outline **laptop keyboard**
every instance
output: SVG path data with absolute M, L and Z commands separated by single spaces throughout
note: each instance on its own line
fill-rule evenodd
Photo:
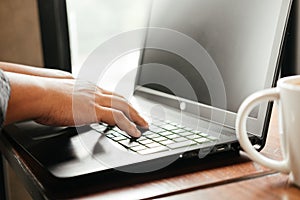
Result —
M 149 130 L 145 131 L 140 138 L 134 139 L 128 135 L 123 131 L 116 127 L 112 127 L 102 123 L 98 124 L 92 124 L 91 128 L 101 133 L 106 133 L 106 137 L 112 141 L 121 145 L 128 150 L 139 154 L 144 155 L 176 149 L 181 148 L 197 145 L 205 143 L 214 142 L 218 140 L 218 138 L 209 135 L 200 131 L 188 128 L 176 123 L 168 121 L 161 121 L 157 124 L 152 124 L 149 128 Z

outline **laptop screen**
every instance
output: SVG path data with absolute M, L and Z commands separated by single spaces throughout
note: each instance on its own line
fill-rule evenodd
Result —
M 287 15 L 289 7 L 287 1 L 279 0 L 192 0 L 153 0 L 149 24 L 150 30 L 145 40 L 145 48 L 143 52 L 137 85 L 174 95 L 206 105 L 224 109 L 235 114 L 243 100 L 253 92 L 272 86 L 272 82 L 277 65 Z M 224 95 L 219 97 L 211 94 L 215 88 L 221 89 L 217 84 L 224 87 Z M 213 69 L 208 77 L 202 72 L 214 68 L 221 76 L 215 76 Z M 258 118 L 260 108 L 255 108 L 249 116 Z M 212 105 L 213 98 L 218 98 L 222 103 Z M 199 48 L 184 45 L 193 41 Z M 192 58 L 199 59 L 195 66 Z M 162 68 L 166 70 L 157 70 Z M 169 49 L 161 47 L 169 47 Z
M 126 72 L 122 73 L 127 67 L 130 72 L 139 64 L 138 72 L 136 80 L 136 88 L 151 90 L 165 94 L 169 94 L 192 102 L 197 107 L 187 107 L 195 110 L 200 109 L 200 118 L 211 119 L 211 110 L 221 114 L 216 121 L 234 128 L 235 120 L 235 114 L 241 103 L 247 96 L 256 91 L 273 86 L 278 69 L 278 63 L 291 4 L 291 0 L 183 0 L 152 0 L 138 1 L 93 1 L 93 4 L 77 0 L 75 1 L 67 1 L 67 5 L 73 73 L 79 78 L 94 82 L 107 89 L 117 83 L 116 91 L 126 97 L 132 94 L 134 83 L 127 84 L 128 77 L 122 74 L 130 74 L 134 80 L 135 74 Z M 267 111 L 267 104 L 263 104 L 252 111 L 248 123 L 250 132 L 261 134 Z M 114 67 L 109 65 L 116 60 L 122 60 L 123 55 L 134 50 L 138 52 L 142 49 L 139 63 L 137 62 L 139 55 L 135 54 L 133 59 L 125 59 Z M 114 76 L 121 75 L 123 81 L 115 81 Z M 128 35 L 130 40 L 125 40 Z M 130 88 L 130 92 L 126 91 Z

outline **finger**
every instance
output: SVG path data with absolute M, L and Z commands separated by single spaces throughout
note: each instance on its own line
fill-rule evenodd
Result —
M 136 124 L 142 127 L 148 128 L 148 124 L 144 118 L 125 100 L 121 98 L 116 96 L 106 95 L 100 95 L 98 101 L 96 102 L 100 102 L 100 105 L 106 107 L 115 109 L 123 112 L 127 117 L 128 118 Z
M 113 92 L 103 89 L 101 89 L 101 91 L 103 94 L 115 96 L 122 98 L 126 100 L 127 99 L 123 96 Z
M 109 108 L 98 106 L 97 112 L 98 120 L 102 122 L 106 123 L 110 125 L 115 125 L 119 127 L 120 129 L 124 131 L 130 135 L 134 137 L 139 137 L 141 136 L 141 132 L 136 128 L 135 124 L 130 121 L 124 114 L 123 112 L 110 108 Z

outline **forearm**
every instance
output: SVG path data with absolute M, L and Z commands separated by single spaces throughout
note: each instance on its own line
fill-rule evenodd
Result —
M 50 69 L 35 67 L 17 64 L 4 62 L 0 62 L 0 69 L 4 70 L 3 71 L 16 73 L 28 75 L 44 77 L 59 78 L 65 78 L 70 79 L 68 78 L 73 78 L 71 74 L 70 73 L 59 70 Z
M 112 125 L 116 125 L 122 130 L 135 137 L 139 137 L 141 134 L 136 127 L 136 125 L 147 128 L 148 124 L 127 101 L 127 100 L 110 92 L 104 90 L 88 82 L 82 81 L 77 81 L 73 79 L 66 79 L 48 78 L 21 74 L 9 72 L 5 72 L 10 82 L 10 95 L 4 124 L 8 124 L 21 121 L 30 120 L 34 120 L 39 123 L 46 125 L 57 126 L 79 126 L 94 123 L 103 122 Z
M 17 73 L 5 72 L 9 80 L 11 89 L 10 97 L 9 101 L 6 115 L 5 124 L 8 124 L 20 121 L 39 118 L 42 113 L 44 99 L 47 93 L 43 82 L 43 78 L 20 74 Z

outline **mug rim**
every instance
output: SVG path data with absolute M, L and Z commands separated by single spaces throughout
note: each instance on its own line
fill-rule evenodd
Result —
M 300 91 L 300 75 L 294 75 L 286 77 L 285 77 L 278 80 L 277 85 L 277 87 L 283 88 L 291 90 L 295 90 Z M 298 84 L 299 82 L 299 85 L 293 84 L 296 79 Z

